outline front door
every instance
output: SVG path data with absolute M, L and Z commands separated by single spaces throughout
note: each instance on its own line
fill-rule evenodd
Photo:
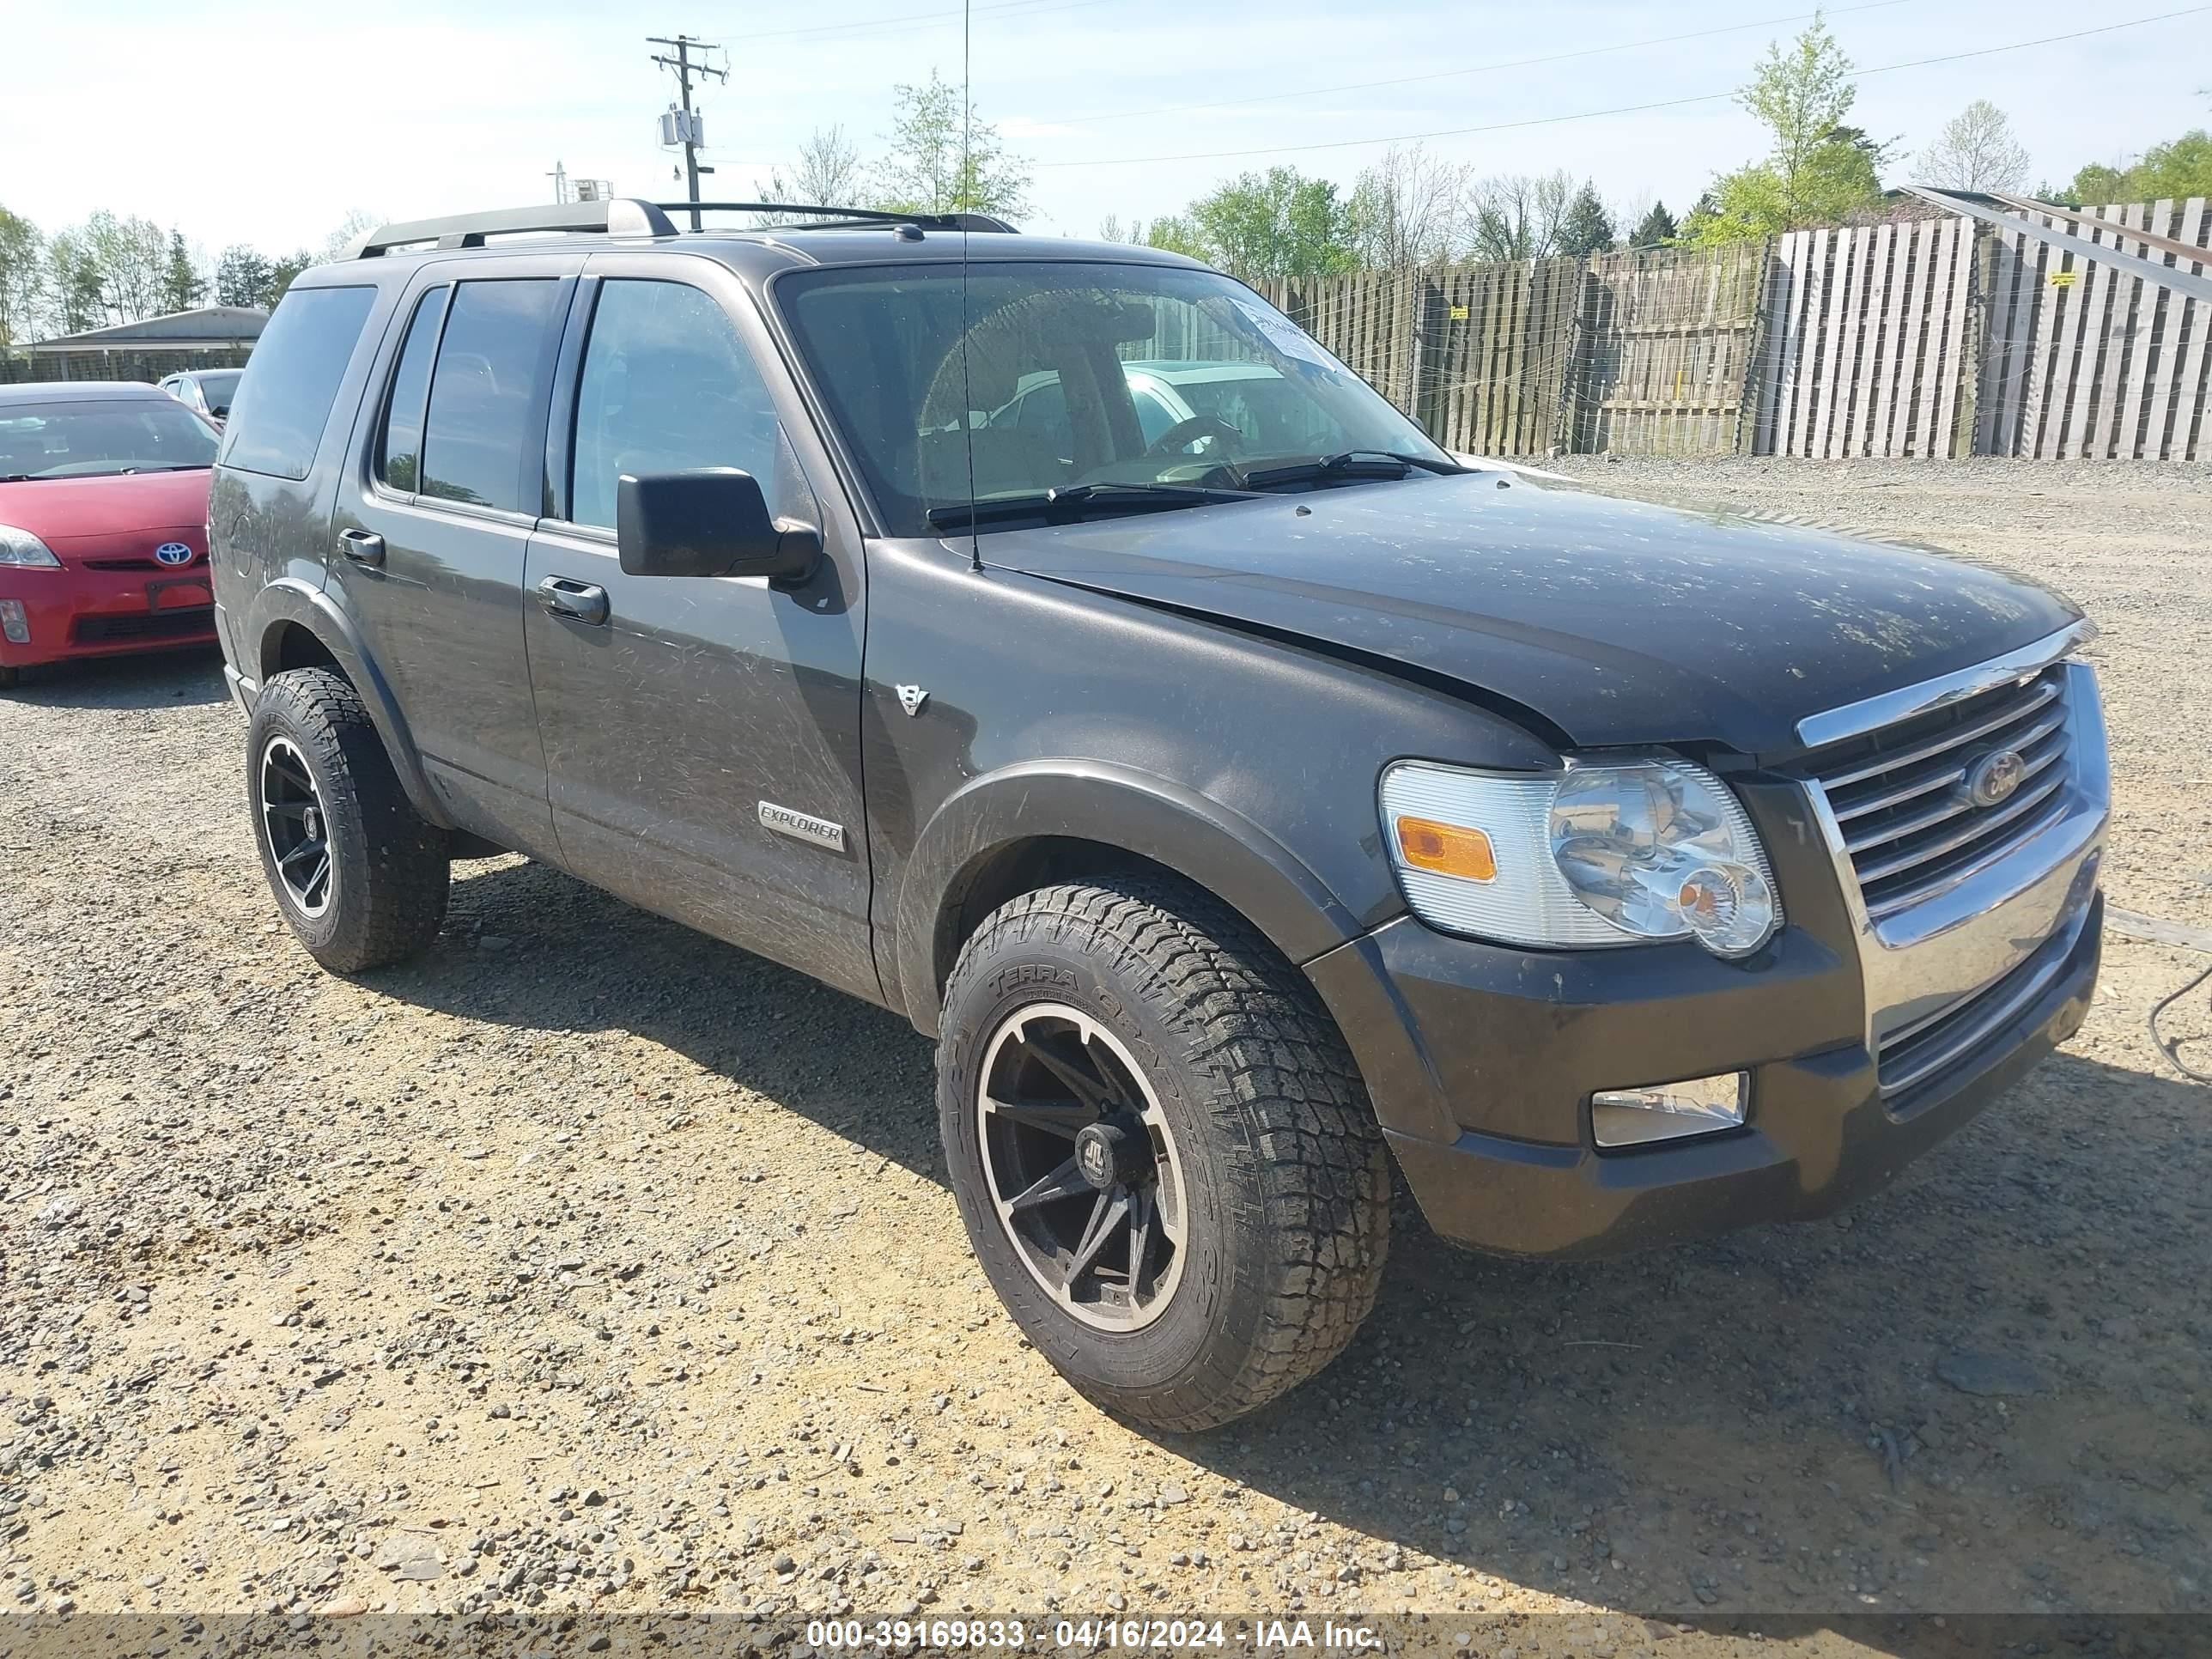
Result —
M 872 999 L 878 994 L 867 932 L 869 881 L 859 756 L 863 582 L 857 535 L 828 492 L 817 496 L 788 434 L 802 420 L 751 301 L 727 270 L 709 260 L 593 255 L 580 287 L 555 400 L 555 516 L 540 526 L 529 547 L 526 640 L 556 835 L 567 867 L 621 896 Z M 702 466 L 735 466 L 759 479 L 772 513 L 817 525 L 826 551 L 811 580 L 785 590 L 758 579 L 635 577 L 620 570 L 613 528 L 618 477 Z

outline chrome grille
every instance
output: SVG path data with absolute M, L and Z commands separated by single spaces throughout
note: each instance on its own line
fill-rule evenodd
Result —
M 1909 908 L 1969 877 L 2064 812 L 2069 726 L 2063 666 L 2054 666 L 2028 678 L 1992 689 L 1839 744 L 1811 763 L 1857 878 L 1868 917 L 1873 921 Z M 1969 774 L 1983 757 L 2003 750 L 2020 755 L 2024 772 L 2013 793 L 1995 805 L 1977 805 L 1965 792 Z
M 1889 1033 L 1880 1044 L 1877 1080 L 1884 1095 L 1899 1094 L 1970 1056 L 2033 1002 L 2064 966 L 2080 937 L 2078 927 L 2063 930 L 1996 983 L 1931 1017 Z

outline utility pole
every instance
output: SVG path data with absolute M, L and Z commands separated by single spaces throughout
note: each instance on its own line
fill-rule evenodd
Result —
M 672 48 L 675 55 L 654 54 L 653 62 L 674 70 L 679 82 L 681 119 L 675 124 L 676 136 L 684 152 L 688 202 L 696 204 L 701 199 L 699 179 L 702 173 L 712 173 L 712 167 L 702 167 L 697 160 L 701 128 L 692 106 L 692 76 L 713 76 L 726 83 L 726 70 L 711 67 L 703 61 L 704 54 L 719 49 L 715 45 L 682 33 L 675 38 L 649 37 L 647 43 Z M 695 204 L 690 214 L 690 228 L 696 231 L 702 228 L 700 214 Z M 702 54 L 700 61 L 691 58 L 694 50 Z

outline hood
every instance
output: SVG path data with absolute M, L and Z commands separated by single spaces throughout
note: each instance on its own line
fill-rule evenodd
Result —
M 1800 718 L 1975 665 L 2060 630 L 2081 614 L 2068 601 L 2016 575 L 1936 555 L 1832 533 L 1548 489 L 1480 473 L 1376 484 L 982 537 L 985 562 L 1409 665 L 1523 706 L 1580 746 L 1709 743 L 1770 757 L 1800 748 L 1794 729 Z
M 42 479 L 0 484 L 0 521 L 36 534 L 64 559 L 70 554 L 66 543 L 89 544 L 157 531 L 191 530 L 192 545 L 198 546 L 207 518 L 211 470 Z

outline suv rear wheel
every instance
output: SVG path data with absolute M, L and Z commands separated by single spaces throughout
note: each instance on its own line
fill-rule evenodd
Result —
M 248 730 L 247 791 L 264 872 L 286 921 L 319 963 L 338 973 L 354 973 L 399 962 L 428 947 L 443 921 L 449 886 L 449 856 L 445 834 L 420 817 L 408 799 L 358 694 L 342 677 L 326 669 L 307 668 L 273 675 L 256 702 Z
M 1320 1370 L 1346 1346 L 1373 1305 L 1388 1247 L 1389 1158 L 1352 1060 L 1310 987 L 1243 920 L 1200 889 L 1148 872 L 1027 893 L 992 914 L 964 947 L 948 987 L 939 1056 L 940 1122 L 951 1184 L 973 1246 L 994 1287 L 1024 1332 L 1079 1391 L 1109 1408 L 1162 1430 L 1214 1427 L 1267 1403 Z

